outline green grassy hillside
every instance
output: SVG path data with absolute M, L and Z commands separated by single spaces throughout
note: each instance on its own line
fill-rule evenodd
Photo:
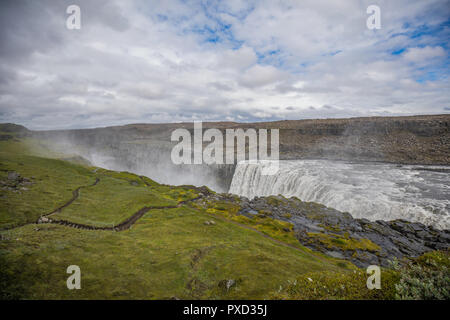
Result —
M 125 298 L 148 299 L 236 299 L 290 298 L 285 291 L 286 286 L 301 278 L 317 282 L 325 273 L 329 279 L 345 279 L 344 284 L 350 289 L 333 293 L 333 298 L 392 298 L 392 272 L 383 270 L 383 290 L 370 291 L 365 287 L 365 276 L 353 276 L 363 272 L 348 262 L 324 256 L 300 245 L 290 233 L 290 226 L 280 221 L 261 217 L 256 226 L 253 221 L 239 220 L 233 215 L 234 205 L 217 203 L 207 210 L 192 205 L 189 200 L 198 197 L 202 189 L 187 186 L 179 187 L 160 185 L 150 179 L 125 172 L 116 172 L 76 164 L 56 159 L 59 155 L 51 153 L 38 141 L 8 132 L 11 137 L 0 142 L 0 298 L 51 299 L 121 299 Z M 69 265 L 78 265 L 81 269 L 81 290 L 68 290 L 66 286 L 67 275 L 66 270 Z M 124 231 L 79 229 L 77 225 L 112 228 L 138 213 L 143 207 L 148 210 Z M 317 288 L 305 286 L 303 295 L 296 293 L 295 297 L 310 297 Z M 42 215 L 53 223 L 35 224 Z M 42 145 L 41 149 L 30 151 L 29 145 Z M 67 225 L 57 224 L 63 219 Z

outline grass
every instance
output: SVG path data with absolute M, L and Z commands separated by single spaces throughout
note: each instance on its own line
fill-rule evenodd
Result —
M 396 272 L 384 271 L 382 290 L 368 291 L 366 287 L 366 277 L 363 272 L 347 261 L 332 258 L 304 247 L 296 239 L 289 223 L 273 219 L 269 213 L 261 212 L 251 218 L 236 214 L 241 209 L 232 201 L 219 201 L 207 203 L 207 207 L 186 204 L 175 208 L 153 209 L 144 214 L 131 228 L 122 232 L 83 230 L 55 224 L 34 224 L 37 218 L 52 211 L 68 202 L 73 196 L 73 191 L 80 187 L 78 198 L 59 212 L 54 213 L 50 218 L 97 226 L 115 226 L 145 206 L 171 206 L 197 197 L 199 192 L 195 187 L 161 185 L 146 177 L 142 177 L 126 172 L 116 172 L 55 159 L 62 156 L 45 148 L 47 143 L 7 132 L 14 137 L 0 142 L 0 180 L 7 179 L 8 172 L 14 171 L 34 182 L 25 190 L 0 188 L 0 229 L 15 227 L 14 229 L 0 231 L 0 299 L 169 299 L 175 297 L 182 299 L 379 299 L 391 298 Z M 69 265 L 78 265 L 81 269 L 81 290 L 67 290 L 66 283 L 68 276 L 66 270 Z M 335 245 L 372 247 L 370 243 L 362 241 L 355 243 L 350 239 L 324 239 Z M 227 290 L 222 284 L 232 278 L 236 283 Z M 98 179 L 98 184 L 92 185 Z
M 29 190 L 8 190 L 0 189 L 0 229 L 24 224 L 34 222 L 42 215 L 48 213 L 67 202 L 72 196 L 72 191 L 80 186 L 92 184 L 95 180 L 94 176 L 88 168 L 75 165 L 64 161 L 53 159 L 48 159 L 27 155 L 22 155 L 0 152 L 0 180 L 7 180 L 7 172 L 14 171 L 18 173 L 23 177 L 29 178 L 33 183 L 33 185 L 25 187 Z
M 271 218 L 271 215 L 261 211 L 256 215 L 252 216 L 251 218 L 238 214 L 238 213 L 241 208 L 236 204 L 232 202 L 217 201 L 215 202 L 210 202 L 206 203 L 206 212 L 220 217 L 224 217 L 229 220 L 247 226 L 264 234 L 272 238 L 297 248 L 306 251 L 310 250 L 300 244 L 293 231 L 293 225 L 287 222 Z M 197 207 L 200 209 L 203 207 L 199 206 Z
M 366 300 L 370 299 L 383 300 L 391 300 L 395 298 L 395 285 L 399 279 L 398 273 L 389 269 L 382 269 L 380 278 L 381 282 L 381 290 L 369 290 L 366 285 L 367 278 L 367 274 L 362 270 L 346 273 L 330 271 L 320 272 L 313 272 L 305 274 L 297 278 L 289 280 L 283 285 L 281 285 L 278 291 L 272 294 L 271 299 L 306 300 Z
M 311 240 L 311 244 L 312 243 L 317 240 L 330 249 L 337 248 L 344 250 L 349 250 L 353 251 L 360 250 L 366 250 L 370 252 L 378 252 L 382 249 L 380 247 L 368 239 L 356 239 L 352 238 L 347 235 L 343 236 L 335 234 L 315 233 L 311 232 L 307 234 Z
M 161 206 L 176 205 L 176 201 L 162 197 L 159 193 L 153 192 L 143 184 L 133 185 L 127 179 L 121 178 L 117 175 L 113 177 L 103 174 L 96 175 L 100 180 L 97 185 L 81 189 L 78 199 L 65 209 L 59 213 L 52 215 L 52 219 L 56 220 L 60 219 L 72 222 L 90 225 L 103 226 L 114 226 L 125 220 L 144 206 Z M 130 180 L 134 182 L 139 180 Z
M 267 293 L 276 290 L 280 283 L 311 270 L 320 271 L 330 270 L 348 272 L 348 270 L 309 255 L 304 255 L 293 249 L 279 245 L 250 230 L 242 229 L 229 222 L 217 220 L 215 225 L 205 225 L 204 220 L 211 220 L 209 215 L 187 207 L 166 210 L 154 210 L 145 215 L 129 230 L 122 232 L 94 231 L 81 230 L 55 225 L 40 225 L 38 232 L 33 224 L 0 233 L 3 239 L 0 243 L 1 274 L 6 281 L 2 287 L 4 297 L 17 295 L 21 298 L 70 299 L 101 298 L 163 299 L 174 296 L 181 298 L 231 298 L 264 298 Z M 65 272 L 66 267 L 73 264 L 80 266 L 82 274 L 82 290 L 68 291 L 65 282 L 68 276 Z M 235 279 L 239 284 L 228 292 L 223 292 L 219 287 L 220 280 Z

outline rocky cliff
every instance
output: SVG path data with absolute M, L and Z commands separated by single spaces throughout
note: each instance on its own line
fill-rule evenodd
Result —
M 343 212 L 315 203 L 302 201 L 294 197 L 290 198 L 279 196 L 261 197 L 250 200 L 244 197 L 228 194 L 215 194 L 206 192 L 205 196 L 197 201 L 198 205 L 208 210 L 221 210 L 225 207 L 234 215 L 234 219 L 239 221 L 243 219 L 261 225 L 265 219 L 275 219 L 292 224 L 292 229 L 286 228 L 284 232 L 293 232 L 300 243 L 305 246 L 333 257 L 348 260 L 360 267 L 371 265 L 389 266 L 394 259 L 405 262 L 404 258 L 416 257 L 433 250 L 448 250 L 450 246 L 450 231 L 437 229 L 420 223 L 414 223 L 403 220 L 381 221 L 370 221 L 366 219 L 355 219 L 348 213 Z
M 243 128 L 280 129 L 280 159 L 301 159 L 310 158 L 361 161 L 377 161 L 410 164 L 450 164 L 450 114 L 400 117 L 376 117 L 341 119 L 293 120 L 253 123 L 215 122 L 203 123 L 203 129 L 216 128 L 221 130 Z M 169 178 L 156 176 L 162 172 L 175 171 L 180 178 L 185 173 L 192 176 L 216 180 L 217 191 L 226 191 L 230 184 L 234 169 L 234 165 L 222 166 L 171 166 L 170 153 L 175 143 L 170 141 L 171 132 L 179 127 L 193 131 L 193 123 L 172 123 L 170 124 L 133 124 L 122 126 L 90 129 L 31 132 L 32 134 L 50 141 L 52 145 L 77 153 L 98 165 L 105 165 L 105 160 L 110 168 L 116 170 L 125 170 L 142 173 L 165 183 L 170 183 Z M 192 183 L 187 180 L 180 183 Z
M 220 130 L 242 128 L 255 128 L 280 129 L 280 153 L 282 159 L 321 158 L 348 160 L 356 160 L 383 161 L 416 164 L 450 164 L 450 115 L 446 115 L 435 115 L 400 117 L 376 117 L 343 119 L 293 120 L 252 123 L 218 122 L 203 123 L 203 128 L 219 128 Z M 186 128 L 192 130 L 192 123 L 179 123 L 175 124 L 134 124 L 117 127 L 77 130 L 39 132 L 39 135 L 50 137 L 63 136 L 76 143 L 92 146 L 111 147 L 124 142 L 133 143 L 152 142 L 161 146 L 171 147 L 170 138 L 171 132 L 177 128 Z

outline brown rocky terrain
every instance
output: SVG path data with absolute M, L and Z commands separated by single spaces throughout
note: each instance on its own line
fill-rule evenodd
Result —
M 280 158 L 285 159 L 322 158 L 348 160 L 381 161 L 414 164 L 450 164 L 450 114 L 443 115 L 432 115 L 397 117 L 373 117 L 342 119 L 292 120 L 269 122 L 247 123 L 225 122 L 213 122 L 203 123 L 203 128 L 217 128 L 223 130 L 227 128 L 253 128 L 280 129 Z M 172 124 L 134 124 L 113 127 L 90 129 L 40 132 L 39 135 L 52 136 L 58 136 L 65 135 L 81 143 L 90 145 L 95 144 L 105 145 L 114 142 L 131 142 L 158 141 L 162 144 L 170 143 L 170 133 L 177 128 L 183 128 L 192 129 L 192 123 L 174 123 Z
M 269 129 L 280 129 L 280 159 L 324 159 L 362 161 L 375 161 L 408 164 L 450 165 L 450 114 L 396 117 L 372 117 L 340 119 L 292 120 L 269 122 L 248 123 L 226 122 L 203 122 L 203 129 L 216 128 L 221 130 L 242 128 Z M 171 132 L 179 127 L 193 131 L 193 123 L 169 123 L 167 124 L 135 124 L 89 129 L 45 131 L 29 131 L 20 126 L 10 124 L 4 125 L 4 135 L 1 139 L 7 139 L 7 130 L 20 131 L 25 135 L 31 135 L 48 140 L 52 145 L 70 153 L 75 153 L 100 166 L 106 166 L 114 170 L 126 170 L 146 175 L 165 183 L 171 183 L 170 178 L 160 180 L 158 174 L 174 172 L 181 177 L 187 172 L 192 176 L 205 175 L 204 179 L 216 179 L 217 191 L 227 191 L 234 171 L 234 165 L 203 166 L 176 166 L 171 163 L 170 153 L 175 143 L 170 141 Z M 95 159 L 104 159 L 100 164 Z M 193 183 L 190 181 L 181 181 L 181 183 Z M 198 184 L 206 184 L 201 179 Z

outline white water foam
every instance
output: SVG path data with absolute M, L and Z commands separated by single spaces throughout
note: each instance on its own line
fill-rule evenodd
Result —
M 404 166 L 392 164 L 372 163 L 354 163 L 324 160 L 293 160 L 291 161 L 280 161 L 280 169 L 276 175 L 262 175 L 261 171 L 268 163 L 254 164 L 243 162 L 238 164 L 235 171 L 229 192 L 250 198 L 257 196 L 280 195 L 287 197 L 295 196 L 303 201 L 317 202 L 344 212 L 349 212 L 354 218 L 366 218 L 370 220 L 388 220 L 401 219 L 420 222 L 442 229 L 450 229 L 450 166 Z

